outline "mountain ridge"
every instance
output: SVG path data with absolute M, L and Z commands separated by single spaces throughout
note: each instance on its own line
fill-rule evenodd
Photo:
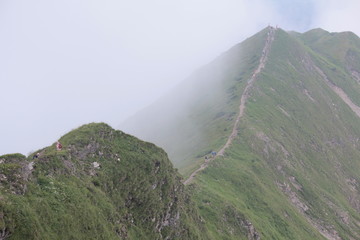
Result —
M 206 86 L 207 80 L 214 76 L 219 76 L 216 80 L 219 86 L 213 94 L 213 99 L 207 100 L 201 89 L 191 89 L 200 97 L 191 99 L 193 105 L 187 114 L 195 122 L 199 122 L 199 133 L 193 130 L 193 135 L 203 135 L 204 139 L 174 136 L 169 127 L 157 128 L 156 133 L 157 144 L 168 150 L 170 156 L 178 155 L 173 161 L 183 161 L 178 167 L 185 177 L 196 175 L 188 186 L 192 190 L 201 214 L 214 239 L 242 239 L 232 230 L 236 221 L 224 218 L 230 209 L 249 220 L 260 237 L 266 239 L 358 239 L 360 235 L 359 228 L 360 175 L 355 169 L 359 169 L 359 135 L 360 123 L 356 106 L 360 106 L 360 87 L 358 79 L 360 68 L 360 43 L 359 38 L 350 33 L 331 33 L 317 29 L 303 34 L 289 33 L 278 28 L 268 56 L 266 66 L 262 69 L 248 94 L 246 109 L 236 130 L 238 134 L 221 157 L 211 159 L 211 152 L 224 146 L 231 135 L 234 124 L 239 113 L 239 104 L 248 80 L 259 64 L 267 30 L 265 29 L 254 36 L 232 48 L 213 63 L 203 68 L 212 73 L 207 76 L 198 76 L 190 79 Z M 174 152 L 166 147 L 165 141 L 184 148 L 185 153 Z M 173 126 L 179 129 L 186 129 L 187 123 L 179 119 Z M 151 113 L 158 114 L 150 109 L 146 118 L 147 126 L 152 122 Z M 162 131 L 167 132 L 161 143 Z M 171 125 L 171 121 L 164 122 L 163 126 Z M 184 146 L 191 140 L 191 147 Z M 136 124 L 145 125 L 140 120 Z
M 145 142 L 102 123 L 85 125 L 59 138 L 62 148 L 53 144 L 30 155 L 12 154 L 0 156 L 0 239 L 207 239 L 302 239 L 331 239 L 360 239 L 360 96 L 360 39 L 351 33 L 330 33 L 319 28 L 302 34 L 269 27 L 233 47 L 195 73 L 166 97 L 130 119 L 124 129 L 134 129 L 131 133 L 156 143 Z M 167 150 L 174 164 L 169 161 L 167 153 L 155 144 Z M 177 166 L 183 177 L 172 167 Z

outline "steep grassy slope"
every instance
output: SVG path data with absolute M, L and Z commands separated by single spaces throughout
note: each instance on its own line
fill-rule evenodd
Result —
M 189 188 L 193 193 L 210 235 L 211 239 L 260 239 L 301 239 L 360 239 L 360 118 L 354 106 L 360 106 L 360 92 L 358 74 L 360 70 L 360 56 L 359 39 L 351 33 L 343 33 L 331 34 L 319 29 L 304 34 L 290 33 L 277 29 L 265 67 L 257 77 L 246 101 L 245 113 L 240 122 L 237 136 L 223 156 L 219 156 L 209 163 L 208 167 L 197 175 Z M 234 98 L 219 99 L 200 105 L 194 100 L 188 115 L 193 117 L 195 122 L 205 122 L 199 133 L 208 137 L 206 142 L 196 139 L 191 142 L 191 148 L 182 151 L 192 154 L 184 164 L 177 164 L 187 176 L 192 162 L 202 162 L 201 158 L 195 159 L 214 149 L 220 149 L 229 135 L 229 130 L 234 123 L 234 118 L 230 119 L 225 115 L 214 118 L 215 110 L 205 117 L 203 113 L 215 101 L 221 110 L 233 105 L 232 111 L 237 114 L 240 98 L 247 80 L 259 63 L 268 28 L 246 41 L 248 53 L 245 49 L 238 52 L 231 50 L 223 56 L 239 54 L 239 59 L 250 55 L 255 49 L 254 67 L 247 61 L 234 61 L 233 67 L 224 70 L 219 81 L 224 86 L 235 86 L 232 93 Z M 213 97 L 226 96 L 226 88 L 218 88 Z M 187 137 L 177 140 L 179 147 L 186 146 Z M 245 75 L 245 80 L 236 82 L 232 76 L 241 76 L 241 72 Z M 174 126 L 181 131 L 187 123 L 178 122 Z M 210 72 L 218 65 L 220 69 L 226 69 L 217 61 L 217 65 L 208 67 Z M 157 137 L 166 136 L 158 130 Z M 169 120 L 166 130 L 172 126 Z M 221 119 L 227 124 L 221 126 Z
M 360 38 L 351 32 L 334 33 L 330 33 L 320 29 L 316 29 L 305 33 L 300 37 L 308 47 L 310 47 L 318 56 L 317 60 L 324 65 L 323 70 L 331 79 L 330 79 L 333 83 L 341 88 L 351 99 L 354 103 L 360 106 L 360 98 L 359 94 L 360 90 Z
M 152 144 L 141 141 L 131 136 L 115 130 L 105 124 L 87 124 L 63 136 L 60 140 L 63 146 L 63 150 L 57 151 L 54 145 L 40 150 L 38 158 L 27 157 L 17 154 L 0 156 L 0 239 L 140 239 L 207 239 L 206 233 L 186 191 L 180 181 L 180 176 L 173 168 L 165 152 Z
M 239 209 L 247 218 L 252 220 L 255 227 L 265 239 L 321 239 L 316 230 L 329 239 L 359 239 L 360 234 L 359 183 L 360 156 L 359 147 L 360 122 L 359 118 L 328 85 L 316 69 L 316 64 L 327 73 L 329 78 L 339 81 L 337 73 L 330 75 L 331 70 L 322 56 L 308 49 L 298 41 L 282 31 L 278 31 L 266 67 L 257 81 L 248 102 L 245 117 L 241 123 L 239 137 L 223 159 L 219 158 L 199 178 L 199 185 L 197 189 L 202 192 L 196 196 L 205 217 L 210 213 L 218 213 L 224 209 L 214 210 L 218 205 L 204 204 L 203 192 L 211 192 Z M 214 216 L 205 218 L 210 226 L 223 218 L 220 214 L 213 222 Z M 210 196 L 206 203 L 216 201 Z M 351 75 L 347 74 L 347 81 L 352 81 Z M 338 66 L 338 70 L 346 74 L 344 69 Z

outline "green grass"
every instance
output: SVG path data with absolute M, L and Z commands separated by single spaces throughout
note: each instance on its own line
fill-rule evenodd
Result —
M 11 233 L 9 239 L 117 239 L 121 238 L 138 239 L 157 239 L 161 238 L 182 239 L 206 239 L 200 219 L 184 187 L 180 182 L 181 178 L 168 159 L 166 153 L 153 144 L 145 142 L 111 128 L 105 124 L 87 124 L 65 135 L 59 140 L 63 146 L 63 150 L 57 151 L 54 144 L 39 151 L 40 157 L 34 160 L 34 168 L 28 180 L 21 179 L 23 171 L 18 164 L 28 164 L 29 160 L 17 155 L 0 157 L 15 163 L 1 163 L 1 174 L 7 175 L 8 185 L 1 183 L 0 227 Z M 20 180 L 26 190 L 20 194 L 14 194 L 12 190 Z M 100 168 L 94 170 L 93 162 L 99 162 Z
M 355 179 L 358 188 L 360 176 L 357 170 L 360 169 L 358 136 L 360 135 L 360 120 L 326 83 L 314 68 L 314 64 L 322 70 L 334 84 L 342 88 L 352 101 L 360 106 L 360 86 L 351 74 L 350 69 L 360 71 L 358 63 L 360 59 L 360 40 L 351 33 L 334 34 L 319 29 L 303 34 L 293 33 L 289 34 L 281 30 L 277 31 L 265 69 L 259 74 L 248 99 L 244 116 L 239 127 L 239 136 L 226 152 L 224 157 L 219 157 L 197 176 L 189 188 L 193 194 L 201 215 L 209 232 L 210 239 L 247 239 L 248 231 L 245 221 L 250 221 L 263 239 L 325 239 L 310 221 L 314 221 L 326 229 L 335 229 L 342 239 L 358 239 L 360 234 L 357 224 L 360 218 L 359 213 L 349 199 L 359 199 L 359 192 L 349 185 L 349 179 Z M 202 163 L 205 155 L 210 151 L 220 149 L 230 134 L 246 82 L 256 68 L 266 35 L 265 30 L 231 49 L 188 80 L 195 97 L 184 96 L 173 94 L 162 102 L 172 103 L 172 98 L 178 101 L 190 101 L 189 106 L 185 106 L 187 117 L 170 118 L 153 132 L 149 131 L 144 135 L 169 151 L 170 156 L 185 178 Z M 139 122 L 135 116 L 136 125 L 152 127 L 152 113 L 161 115 L 168 112 L 160 102 L 145 111 Z M 283 193 L 286 184 L 299 201 L 306 205 L 309 209 L 303 213 L 289 200 L 290 193 Z M 186 93 L 184 85 L 180 92 L 178 87 L 174 92 Z M 135 133 L 141 136 L 143 129 L 139 128 Z M 347 224 L 340 216 L 348 216 Z M 156 113 L 156 108 L 161 109 L 165 112 Z M 177 134 L 179 129 L 187 134 Z M 208 82 L 209 76 L 213 76 L 212 81 Z

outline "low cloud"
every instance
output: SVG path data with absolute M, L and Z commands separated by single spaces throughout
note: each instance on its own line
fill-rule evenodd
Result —
M 356 0 L 346 0 L 342 1 L 332 0 L 318 0 L 314 2 L 315 12 L 311 26 L 312 28 L 319 27 L 332 32 L 349 31 L 353 32 L 359 36 L 360 34 L 360 27 L 359 23 L 360 17 L 359 18 L 360 1 Z
M 64 133 L 84 123 L 95 121 L 104 121 L 114 126 L 163 95 L 198 68 L 212 60 L 226 50 L 270 24 L 279 26 L 287 30 L 304 31 L 311 27 L 321 27 L 331 31 L 350 30 L 360 34 L 356 19 L 359 3 L 355 1 L 343 1 L 340 8 L 336 0 L 326 1 L 294 1 L 290 4 L 283 0 L 216 0 L 212 1 L 200 0 L 167 1 L 163 0 L 146 1 L 142 0 L 127 1 L 123 0 L 85 1 L 5 0 L 0 2 L 0 31 L 3 35 L 0 39 L 0 79 L 1 87 L 0 102 L 2 121 L 0 128 L 0 153 L 19 152 L 26 153 L 52 143 Z

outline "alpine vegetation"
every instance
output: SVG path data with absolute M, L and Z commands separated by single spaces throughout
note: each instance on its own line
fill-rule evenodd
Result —
M 121 126 L 133 134 L 154 142 L 165 149 L 185 178 L 184 182 L 192 193 L 211 239 L 360 239 L 360 46 L 360 38 L 351 32 L 331 33 L 321 29 L 316 29 L 303 33 L 289 32 L 270 26 L 230 49 L 212 62 L 200 69 L 169 95 L 133 117 Z M 184 106 L 167 111 L 171 103 L 183 102 L 192 102 Z

